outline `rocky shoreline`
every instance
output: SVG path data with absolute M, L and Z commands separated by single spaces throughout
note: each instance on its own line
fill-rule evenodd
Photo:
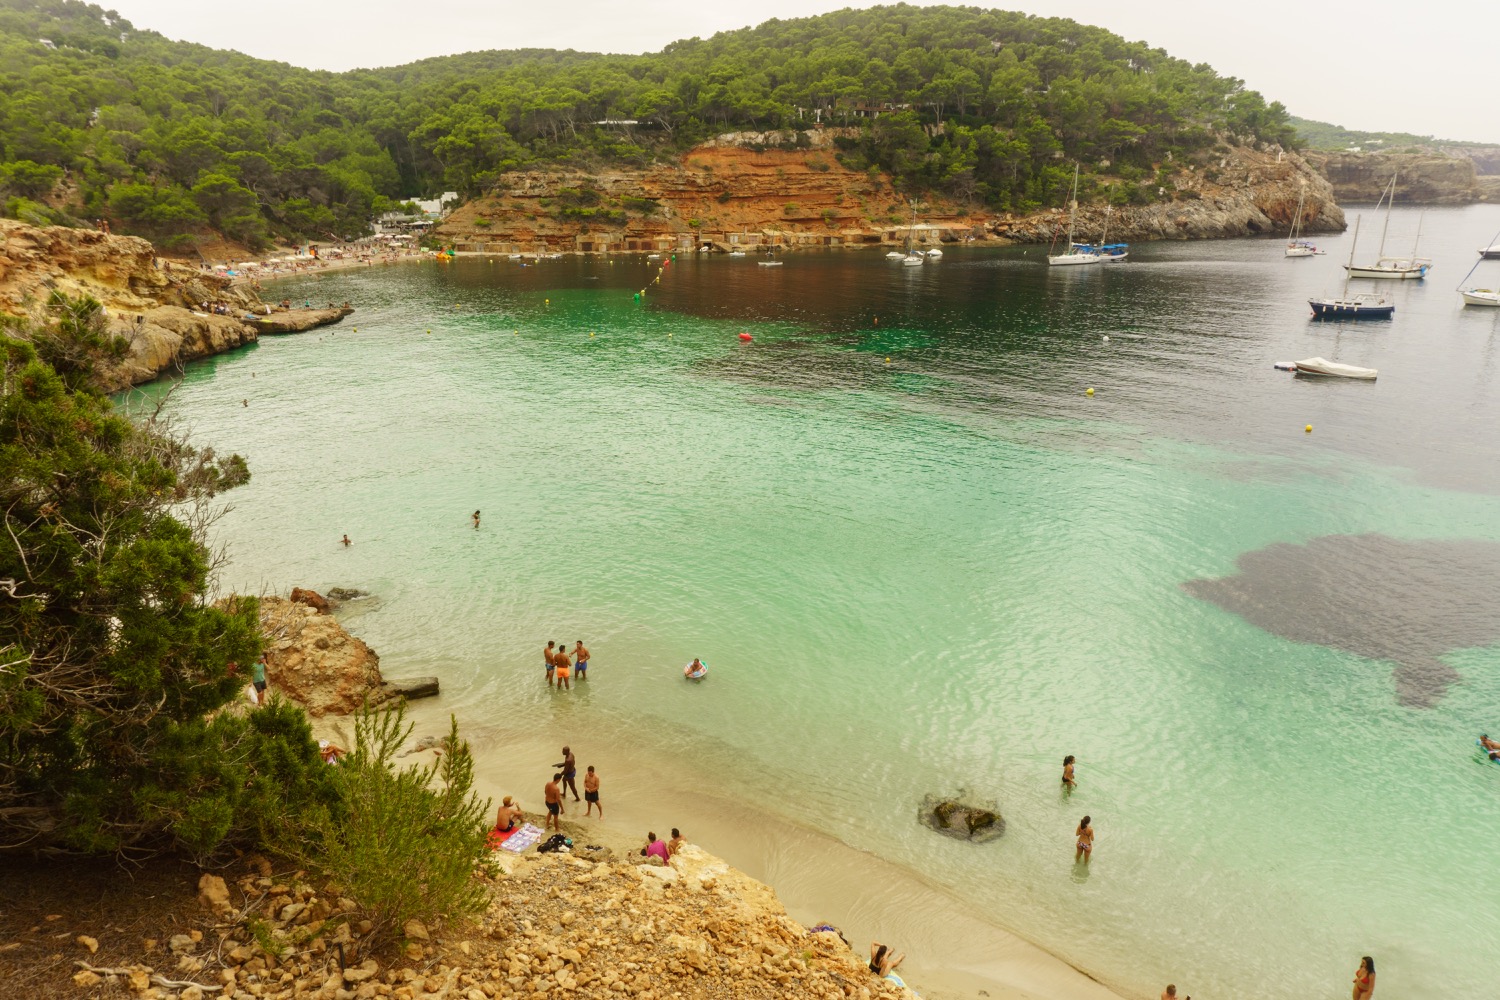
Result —
M 337 322 L 353 310 L 346 307 L 279 311 L 263 303 L 252 287 L 211 272 L 158 257 L 152 244 L 142 239 L 62 227 L 40 228 L 9 220 L 0 220 L 0 313 L 18 317 L 44 314 L 52 293 L 96 299 L 105 309 L 108 332 L 125 340 L 125 354 L 102 373 L 105 390 L 118 391 L 180 369 L 185 363 L 218 354 L 252 343 L 263 333 L 293 333 Z

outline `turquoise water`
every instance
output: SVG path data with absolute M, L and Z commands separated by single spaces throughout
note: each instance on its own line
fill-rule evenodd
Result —
M 960 250 L 917 270 L 867 254 L 790 255 L 781 269 L 721 258 L 654 262 L 480 260 L 403 265 L 282 285 L 293 298 L 353 300 L 361 310 L 338 328 L 277 339 L 193 367 L 168 404 L 204 444 L 245 454 L 255 475 L 218 528 L 232 560 L 220 583 L 244 591 L 357 585 L 379 597 L 356 624 L 391 674 L 438 673 L 456 711 L 520 725 L 616 732 L 752 802 L 920 872 L 1005 925 L 1129 993 L 1153 995 L 1172 980 L 1196 997 L 1341 995 L 1361 954 L 1377 955 L 1383 992 L 1414 998 L 1483 995 L 1500 951 L 1500 865 L 1490 855 L 1500 772 L 1473 752 L 1476 731 L 1500 728 L 1500 654 L 1492 647 L 1447 652 L 1461 678 L 1432 709 L 1398 705 L 1389 664 L 1277 637 L 1183 591 L 1186 580 L 1229 575 L 1243 552 L 1337 533 L 1500 541 L 1496 311 L 1461 310 L 1451 289 L 1500 223 L 1500 210 L 1428 212 L 1422 242 L 1439 266 L 1427 283 L 1396 286 L 1397 320 L 1367 327 L 1309 322 L 1306 295 L 1338 290 L 1347 243 L 1329 239 L 1327 258 L 1285 262 L 1275 241 L 1141 246 L 1130 265 L 1049 272 L 1036 250 Z M 980 849 L 944 840 L 909 821 L 922 795 L 961 786 L 999 800 L 1010 824 L 1003 840 Z M 542 684 L 539 646 L 582 637 L 596 654 L 590 689 L 559 697 Z M 1318 355 L 1382 369 L 1376 385 L 1311 382 L 1272 370 L 1271 362 Z M 1363 588 L 1396 587 L 1423 607 L 1463 584 L 1392 568 L 1378 579 L 1347 581 L 1356 606 Z M 1084 812 L 1093 815 L 1099 843 L 1090 871 L 1072 865 L 1071 830 Z M 1065 801 L 1057 782 L 1063 754 L 1078 755 L 1080 789 Z M 677 672 L 694 655 L 713 665 L 706 685 L 684 685 Z

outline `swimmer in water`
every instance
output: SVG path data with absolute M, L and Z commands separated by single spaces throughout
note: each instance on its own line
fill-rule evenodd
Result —
M 476 510 L 472 515 L 472 520 L 474 528 L 477 529 L 480 527 L 480 511 Z
M 1488 751 L 1500 751 L 1500 742 L 1490 738 L 1487 734 L 1481 734 L 1480 739 L 1481 745 Z
M 1075 789 L 1076 783 L 1074 772 L 1075 757 L 1072 755 L 1067 755 L 1064 759 L 1063 764 L 1062 783 L 1065 789 L 1070 793 Z
M 342 537 L 341 541 L 344 546 L 347 547 L 351 545 L 351 540 L 346 532 Z

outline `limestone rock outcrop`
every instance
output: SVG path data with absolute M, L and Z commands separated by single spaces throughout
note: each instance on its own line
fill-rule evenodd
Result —
M 1397 177 L 1396 200 L 1398 205 L 1459 205 L 1500 199 L 1500 178 L 1479 174 L 1478 161 L 1471 157 L 1446 154 L 1435 149 L 1392 152 L 1343 152 L 1309 151 L 1304 155 L 1331 183 L 1336 197 L 1345 203 L 1366 204 L 1378 201 L 1394 173 Z
M 696 146 L 677 159 L 641 168 L 527 170 L 506 174 L 489 194 L 457 209 L 435 231 L 459 250 L 490 253 L 597 252 L 689 250 L 704 245 L 723 250 L 772 243 L 782 246 L 890 246 L 904 242 L 911 231 L 911 205 L 886 175 L 847 168 L 840 159 L 836 141 L 844 130 L 728 134 Z M 1194 154 L 1192 162 L 1165 163 L 1171 180 L 1152 193 L 1153 180 L 1142 181 L 1151 202 L 1117 208 L 1110 213 L 1109 235 L 1122 240 L 1173 239 L 1249 235 L 1289 231 L 1300 195 L 1306 194 L 1304 226 L 1310 232 L 1342 231 L 1346 224 L 1328 183 L 1297 154 L 1274 147 L 1254 147 L 1226 136 L 1213 150 Z M 1067 229 L 1066 214 L 1059 208 L 997 216 L 976 204 L 928 193 L 923 199 L 914 239 L 926 243 L 989 238 L 1015 242 L 1048 242 Z M 1085 208 L 1077 229 L 1080 239 L 1099 240 L 1107 211 L 1099 205 Z M 1104 163 L 1092 165 L 1099 183 L 1127 194 L 1140 191 Z
M 328 714 L 345 714 L 358 710 L 367 700 L 376 704 L 389 696 L 381 674 L 378 655 L 364 642 L 348 633 L 331 615 L 321 613 L 308 605 L 277 597 L 263 597 L 260 602 L 261 627 L 267 642 L 267 678 L 270 688 L 302 704 L 311 716 L 318 717 Z

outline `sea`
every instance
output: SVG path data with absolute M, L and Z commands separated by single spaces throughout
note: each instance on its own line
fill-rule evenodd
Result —
M 1434 259 L 1425 281 L 1350 284 L 1395 298 L 1391 321 L 1314 321 L 1307 298 L 1342 293 L 1352 233 L 1320 239 L 1326 256 L 1285 260 L 1279 238 L 1136 244 L 1126 264 L 1049 269 L 1043 247 L 956 246 L 919 268 L 870 250 L 787 253 L 781 266 L 700 253 L 526 261 L 499 256 L 388 265 L 280 282 L 268 296 L 358 306 L 340 326 L 268 338 L 131 393 L 127 407 L 159 403 L 199 445 L 246 456 L 253 476 L 212 530 L 227 559 L 216 586 L 251 593 L 352 586 L 371 594 L 346 619 L 379 653 L 387 676 L 438 675 L 442 708 L 493 748 L 527 732 L 572 743 L 582 763 L 630 760 L 636 794 L 679 792 L 684 829 L 724 800 L 745 807 L 746 824 L 795 827 L 854 850 L 1071 963 L 1127 996 L 1155 996 L 1166 981 L 1202 998 L 1342 996 L 1362 955 L 1375 957 L 1382 993 L 1417 1000 L 1489 995 L 1500 954 L 1500 767 L 1479 754 L 1475 738 L 1500 726 L 1500 309 L 1464 307 L 1455 289 L 1500 228 L 1500 206 L 1394 211 L 1386 247 Z M 996 804 L 1006 833 L 983 846 L 943 837 L 916 822 L 924 797 L 964 794 Z M 544 684 L 542 645 L 582 639 L 593 653 L 590 679 L 563 693 Z M 1307 378 L 1272 367 L 1316 356 L 1380 371 L 1374 383 Z M 551 761 L 507 761 L 524 800 L 536 800 Z M 849 919 L 906 903 L 875 876 Z M 1376 255 L 1385 218 L 1359 206 L 1359 261 Z M 1091 864 L 1075 865 L 1073 830 L 1086 813 L 1098 832 Z M 1500 288 L 1500 261 L 1480 263 L 1466 284 Z M 1077 790 L 1061 788 L 1062 760 L 1077 756 Z M 702 684 L 681 677 L 694 656 L 711 668 Z M 773 881 L 777 865 L 728 855 Z

